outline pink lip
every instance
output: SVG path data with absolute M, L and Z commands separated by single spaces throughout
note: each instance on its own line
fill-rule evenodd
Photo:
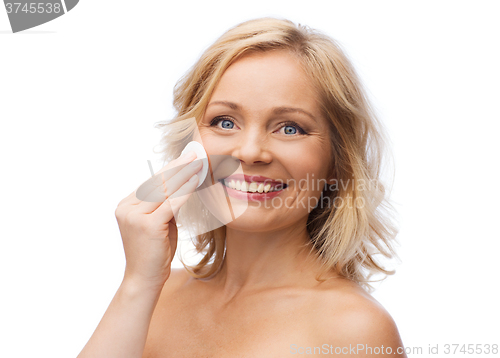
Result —
M 232 180 L 245 181 L 248 183 L 255 182 L 267 184 L 271 184 L 272 188 L 280 184 L 285 184 L 285 188 L 282 189 L 278 191 L 274 191 L 266 193 L 250 192 L 243 192 L 238 190 L 232 189 L 228 187 L 223 184 L 223 185 L 228 195 L 237 199 L 251 201 L 262 201 L 271 199 L 282 193 L 284 189 L 286 189 L 286 184 L 282 181 L 274 180 L 270 178 L 258 175 L 233 174 L 221 180 L 229 181 Z
M 234 174 L 223 179 L 228 180 L 228 181 L 232 179 L 241 181 L 243 180 L 249 183 L 254 182 L 256 182 L 274 185 L 277 184 L 281 184 L 285 182 L 277 180 L 276 180 L 266 177 L 258 175 L 250 175 L 238 174 Z
M 262 201 L 271 199 L 282 193 L 284 189 L 278 191 L 274 191 L 266 193 L 260 193 L 256 192 L 256 193 L 237 191 L 239 190 L 232 189 L 222 184 L 228 195 L 237 199 L 251 201 Z

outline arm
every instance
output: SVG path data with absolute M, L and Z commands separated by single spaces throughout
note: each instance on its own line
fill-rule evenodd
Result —
M 126 265 L 124 279 L 95 331 L 86 345 L 77 358 L 142 358 L 149 327 L 153 313 L 161 292 L 171 272 L 171 262 L 177 248 L 177 228 L 174 216 L 195 189 L 199 180 L 195 174 L 201 166 L 201 161 L 186 166 L 196 157 L 188 154 L 172 161 L 154 177 L 149 180 L 148 185 L 140 187 L 142 200 L 133 192 L 119 203 L 115 213 L 123 243 L 126 259 Z M 158 202 L 159 198 L 165 200 Z M 164 169 L 170 169 L 167 173 Z
M 146 288 L 134 282 L 123 280 L 104 315 L 95 331 L 86 345 L 78 356 L 78 358 L 97 357 L 117 358 L 142 357 L 149 326 L 153 312 L 161 292 L 161 290 L 150 288 Z

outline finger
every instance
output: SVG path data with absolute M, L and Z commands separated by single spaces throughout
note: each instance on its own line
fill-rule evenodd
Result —
M 196 154 L 194 151 L 190 151 L 186 153 L 185 153 L 177 158 L 173 160 L 172 160 L 166 165 L 158 171 L 155 174 L 155 175 L 173 168 L 182 164 L 186 164 L 190 162 L 195 159 L 196 159 Z
M 151 213 L 152 216 L 156 216 L 160 220 L 170 220 L 175 217 L 179 211 L 181 206 L 186 203 L 189 198 L 196 188 L 199 178 L 195 173 L 190 179 L 190 180 L 180 187 L 176 192 L 173 198 L 169 198 L 157 207 L 155 211 Z
M 139 200 L 142 201 L 152 192 L 156 190 L 160 187 L 165 187 L 165 183 L 196 158 L 196 154 L 192 151 L 172 161 L 159 171 L 155 175 L 149 179 L 138 188 L 136 192 L 136 195 Z M 138 205 L 138 202 L 134 203 Z
M 167 199 L 173 199 L 183 191 L 179 192 L 178 191 L 181 187 L 192 178 L 194 174 L 200 170 L 202 166 L 202 160 L 196 160 L 179 171 L 176 175 L 172 177 L 152 192 L 141 202 L 135 206 L 135 209 L 143 213 L 151 213 L 163 202 Z
M 137 189 L 119 203 L 119 205 L 137 205 L 146 198 L 147 198 L 150 193 L 158 189 L 158 187 L 163 185 L 170 178 L 195 159 L 196 155 L 193 150 L 171 161 L 153 176 L 140 185 Z

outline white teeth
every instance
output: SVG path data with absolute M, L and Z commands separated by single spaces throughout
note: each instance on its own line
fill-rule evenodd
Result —
M 240 189 L 242 191 L 248 191 L 248 183 L 245 181 L 244 180 L 241 184 Z
M 249 185 L 248 189 L 249 190 L 247 191 L 254 192 L 252 193 L 257 192 L 258 188 L 258 184 L 255 182 L 253 182 Z
M 261 182 L 255 182 L 249 183 L 245 181 L 241 181 L 232 179 L 229 181 L 224 180 L 224 184 L 228 187 L 239 191 L 256 193 L 254 192 L 263 193 L 267 193 L 271 190 L 271 186 L 273 186 L 269 183 L 265 184 Z

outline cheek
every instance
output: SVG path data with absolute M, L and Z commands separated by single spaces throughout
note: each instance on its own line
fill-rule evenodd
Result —
M 199 131 L 200 138 L 203 145 L 206 151 L 209 155 L 217 154 L 221 154 L 221 151 L 224 146 L 221 140 L 217 140 L 216 136 L 209 130 L 204 128 L 200 128 Z
M 323 149 L 309 147 L 308 149 L 304 148 L 299 151 L 294 151 L 289 157 L 287 154 L 286 165 L 294 187 L 292 190 L 296 193 L 292 195 L 297 195 L 301 198 L 310 197 L 319 197 L 327 181 L 329 157 Z
M 329 157 L 322 146 L 310 145 L 308 146 L 298 146 L 290 150 L 286 150 L 286 156 L 282 156 L 282 160 L 287 163 L 287 167 L 290 168 L 290 174 L 296 178 L 307 179 L 312 177 L 317 178 L 325 178 L 327 174 L 329 162 Z

